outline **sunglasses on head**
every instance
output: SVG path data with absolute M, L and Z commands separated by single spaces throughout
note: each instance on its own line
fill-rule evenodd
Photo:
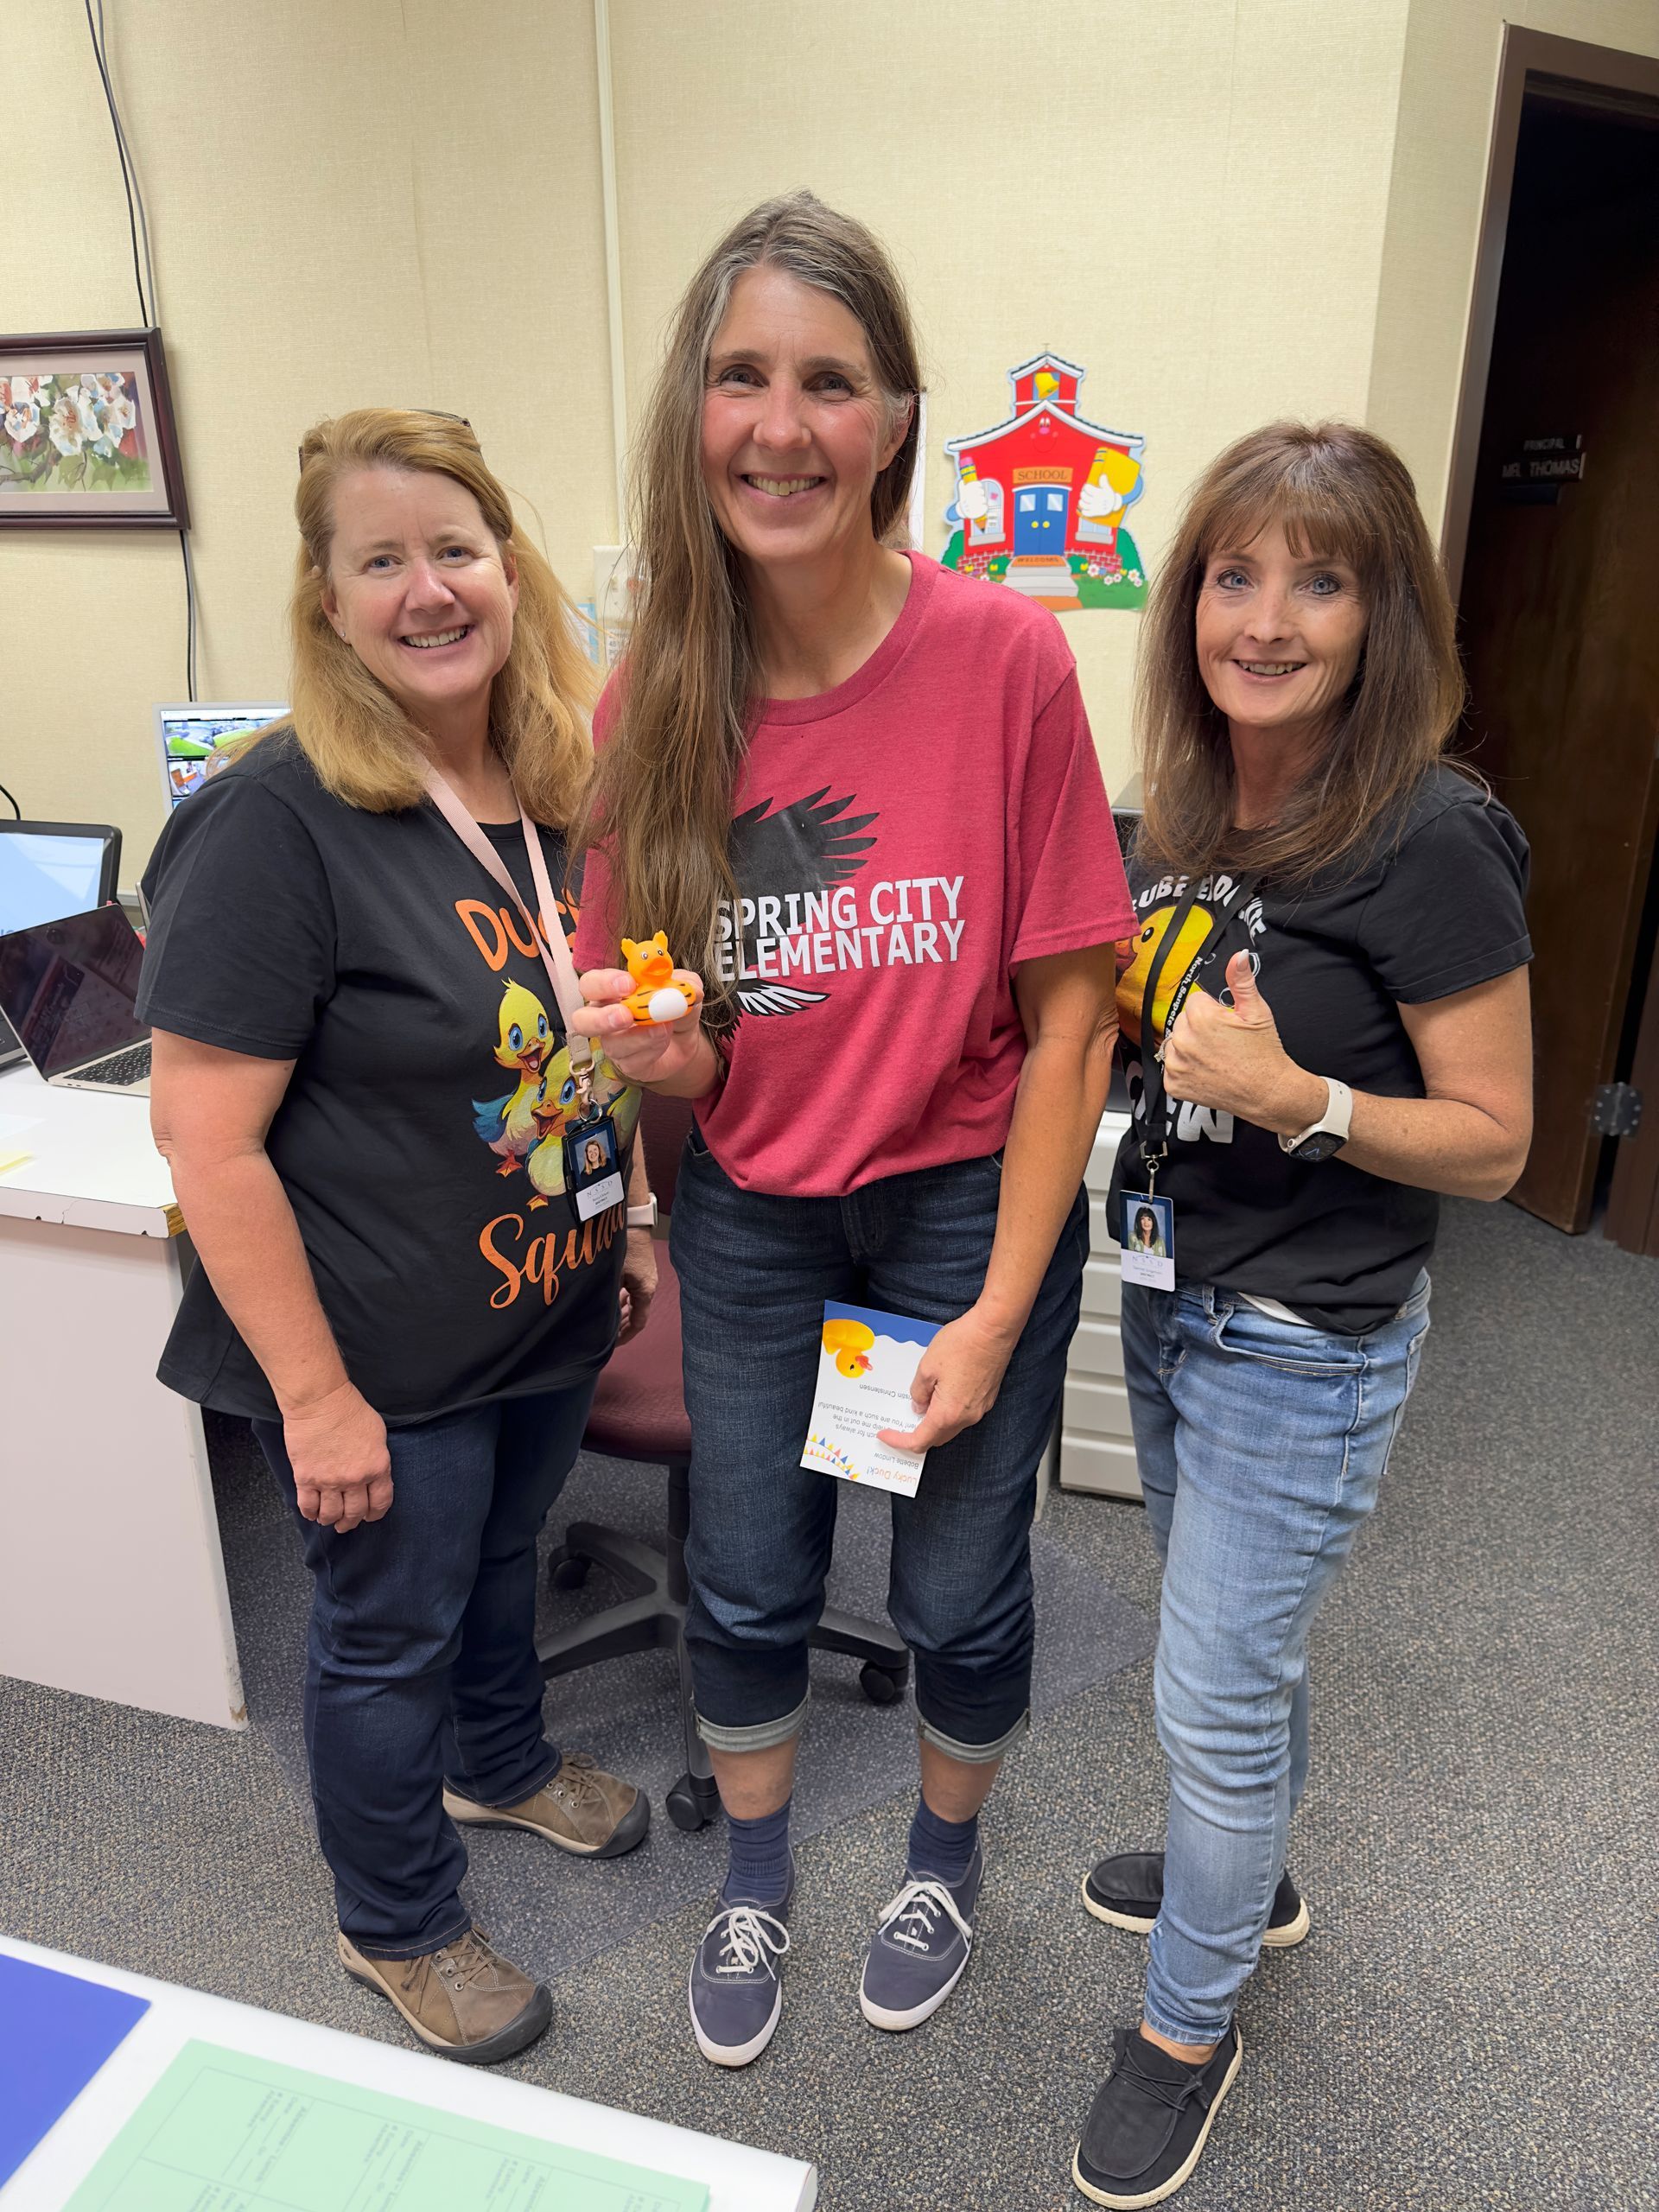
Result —
M 472 427 L 469 418 L 447 410 L 427 409 L 410 409 L 403 411 L 426 416 L 429 418 L 457 423 L 471 430 Z M 302 471 L 305 457 L 302 443 L 296 450 L 299 467 Z

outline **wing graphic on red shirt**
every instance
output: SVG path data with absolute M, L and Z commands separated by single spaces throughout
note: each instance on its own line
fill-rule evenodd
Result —
M 781 807 L 767 798 L 733 818 L 729 852 L 741 896 L 757 906 L 766 896 L 784 903 L 791 895 L 823 894 L 855 873 L 877 840 L 863 834 L 878 818 L 877 812 L 848 816 L 847 810 L 857 803 L 853 793 L 834 799 L 828 786 Z M 770 981 L 740 982 L 736 995 L 744 1011 L 758 1014 L 789 1014 L 823 1001 L 828 995 Z M 757 923 L 751 921 L 743 931 L 743 966 L 753 969 L 761 933 Z

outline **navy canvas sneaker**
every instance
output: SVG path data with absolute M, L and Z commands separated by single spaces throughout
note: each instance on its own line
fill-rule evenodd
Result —
M 1101 1860 L 1083 1880 L 1083 1898 L 1088 1912 L 1111 1926 L 1141 1934 L 1149 1934 L 1162 1903 L 1165 1858 L 1164 1853 L 1122 1853 Z M 1287 1870 L 1277 1886 L 1262 1941 L 1264 1948 L 1290 1948 L 1300 1943 L 1309 1932 L 1311 1922 L 1308 1908 Z
M 1235 2023 L 1205 2063 L 1192 2067 L 1148 2042 L 1135 2027 L 1116 2030 L 1113 2069 L 1097 2094 L 1074 2157 L 1073 2180 L 1084 2196 L 1096 2204 L 1127 2212 L 1157 2204 L 1175 2193 L 1190 2177 L 1203 2152 L 1214 2117 L 1237 2075 L 1243 2047 Z
M 911 1877 L 886 1909 L 868 1949 L 860 1992 L 861 2010 L 870 2024 L 889 2031 L 910 2029 L 925 2020 L 944 2003 L 964 1973 L 973 1943 L 972 1917 L 983 1873 L 983 1850 L 976 1847 L 966 1875 L 954 1887 L 926 1875 Z
M 713 2063 L 734 2068 L 748 2064 L 764 2050 L 775 2032 L 782 2007 L 781 1960 L 791 1946 L 785 1925 L 791 1899 L 766 1908 L 748 1902 L 721 1903 L 699 1944 L 690 1971 L 689 1998 L 691 2020 L 699 2050 Z

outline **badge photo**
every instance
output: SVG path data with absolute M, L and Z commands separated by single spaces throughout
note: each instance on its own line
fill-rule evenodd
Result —
M 620 1166 L 617 1135 L 613 1120 L 607 1114 L 570 1125 L 563 1139 L 567 1185 L 571 1192 L 578 1219 L 584 1222 L 624 1201 L 625 1185 Z
M 1123 1281 L 1170 1291 L 1176 1287 L 1173 1254 L 1173 1207 L 1171 1200 L 1147 1193 L 1124 1192 L 1122 1197 L 1121 1270 Z

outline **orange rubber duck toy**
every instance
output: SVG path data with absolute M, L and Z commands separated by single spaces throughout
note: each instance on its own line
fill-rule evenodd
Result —
M 637 1025 L 667 1024 L 683 1018 L 698 1001 L 690 983 L 677 981 L 665 934 L 658 930 L 651 939 L 639 943 L 623 938 L 620 944 L 629 975 L 638 987 L 623 1001 Z

